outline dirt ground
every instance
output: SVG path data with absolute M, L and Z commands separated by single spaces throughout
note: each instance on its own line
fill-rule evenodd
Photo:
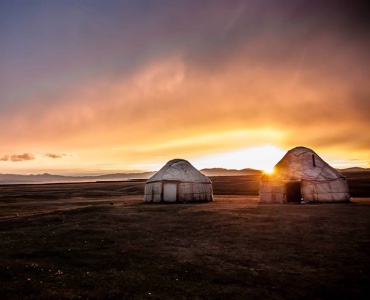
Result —
M 144 204 L 143 199 L 144 181 L 35 185 L 0 186 L 0 299 L 333 299 L 370 299 L 370 201 L 368 181 L 363 177 L 352 182 L 349 187 L 364 197 L 353 197 L 351 203 L 308 205 L 276 205 L 258 204 L 257 178 L 240 176 L 239 178 L 212 178 L 215 194 L 215 202 L 198 204 Z

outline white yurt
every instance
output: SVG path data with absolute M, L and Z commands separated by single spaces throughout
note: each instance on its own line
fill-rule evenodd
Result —
M 275 203 L 302 202 L 307 203 L 316 202 L 348 202 L 350 199 L 347 182 L 345 178 L 340 172 L 329 165 L 312 150 L 305 147 L 297 147 L 288 151 L 284 157 L 275 165 L 273 173 L 262 175 L 260 182 L 260 193 L 259 199 L 260 203 Z
M 204 202 L 213 201 L 213 197 L 212 184 L 210 179 L 201 173 L 187 161 L 182 159 L 174 159 L 171 160 L 155 174 L 147 180 L 145 187 L 145 202 Z

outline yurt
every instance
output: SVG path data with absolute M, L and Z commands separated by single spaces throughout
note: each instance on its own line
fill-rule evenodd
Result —
M 350 200 L 350 196 L 346 179 L 340 172 L 330 166 L 311 149 L 304 147 L 297 147 L 288 151 L 284 157 L 275 165 L 273 173 L 262 175 L 260 182 L 260 190 L 259 199 L 260 203 L 287 203 L 291 202 L 306 203 L 333 202 L 346 202 Z
M 145 187 L 145 202 L 204 202 L 213 201 L 212 185 L 210 179 L 201 173 L 187 161 L 182 159 L 174 159 L 171 160 L 147 181 Z

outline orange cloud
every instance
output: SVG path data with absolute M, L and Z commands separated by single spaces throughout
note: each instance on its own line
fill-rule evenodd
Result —
M 9 161 L 10 156 L 8 155 L 4 155 L 4 156 L 0 158 L 0 161 Z
M 25 153 L 23 154 L 15 154 L 10 156 L 10 161 L 15 162 L 25 161 L 34 160 L 35 158 L 35 156 L 33 154 L 29 153 Z
M 54 159 L 61 158 L 69 155 L 65 154 L 60 154 L 48 153 L 43 156 L 45 157 L 52 158 Z

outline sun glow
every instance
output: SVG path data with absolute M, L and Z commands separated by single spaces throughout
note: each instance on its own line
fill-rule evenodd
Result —
M 272 168 L 267 168 L 263 169 L 263 171 L 265 174 L 269 174 L 270 175 L 274 173 L 274 167 L 270 167 Z
M 205 157 L 200 157 L 192 160 L 193 164 L 199 169 L 213 167 L 220 167 L 230 169 L 236 169 L 251 168 L 264 171 L 266 173 L 272 173 L 275 165 L 283 156 L 287 152 L 282 149 L 278 147 L 271 145 L 261 145 L 263 146 L 250 147 L 238 150 L 221 153 Z

